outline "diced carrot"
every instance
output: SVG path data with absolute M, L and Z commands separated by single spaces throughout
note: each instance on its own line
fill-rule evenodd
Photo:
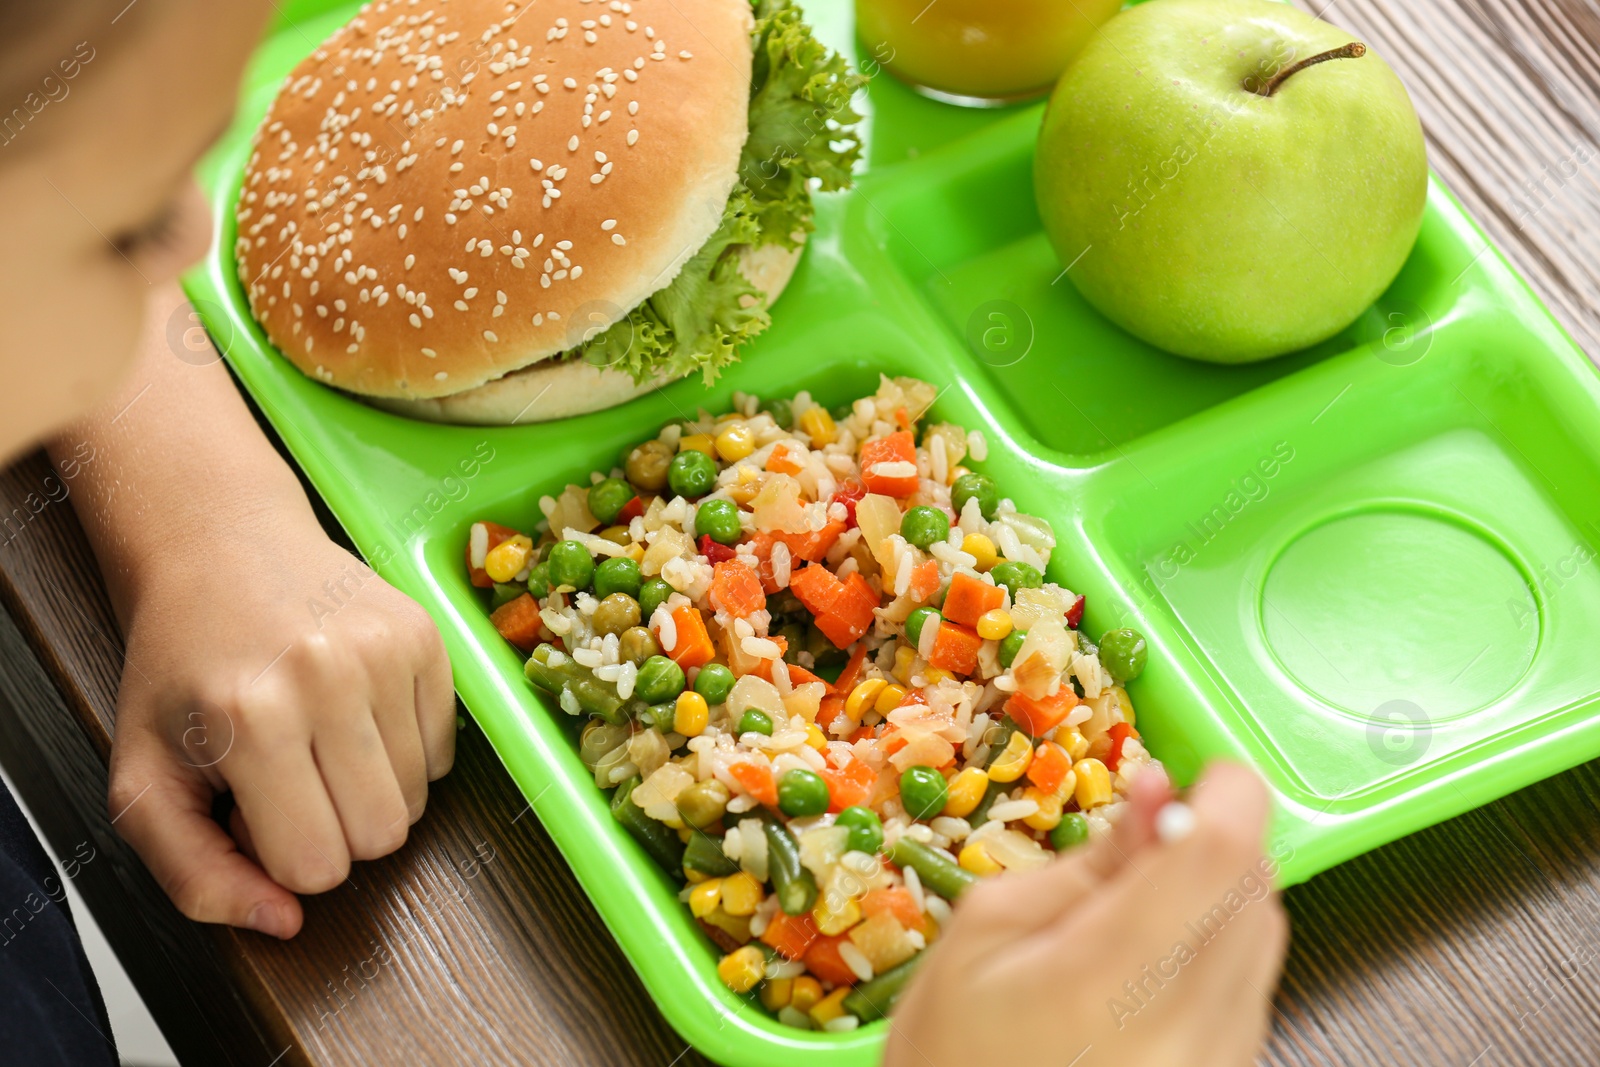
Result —
M 791 687 L 816 682 L 824 685 L 824 696 L 832 695 L 834 687 L 823 678 L 798 665 L 785 663 Z M 754 675 L 768 681 L 772 681 L 773 664 L 782 660 L 762 659 L 753 668 L 742 673 Z M 774 635 L 766 638 L 775 642 L 786 652 L 787 648 L 787 640 L 780 636 Z
M 831 937 L 818 936 L 804 953 L 803 959 L 808 969 L 819 979 L 833 983 L 837 986 L 848 986 L 858 981 L 858 977 L 840 955 L 839 947 L 849 939 L 842 934 Z
M 788 664 L 788 673 L 791 686 L 797 686 L 815 682 L 823 685 L 825 694 L 831 694 L 835 687 L 825 679 L 801 666 L 793 664 Z
M 1026 773 L 1027 778 L 1037 787 L 1047 793 L 1054 793 L 1071 769 L 1071 759 L 1062 746 L 1047 741 L 1039 745 Z
M 671 613 L 676 630 L 676 644 L 667 651 L 667 655 L 685 669 L 702 666 L 714 657 L 715 649 L 706 627 L 702 613 L 692 605 L 684 604 Z
M 930 665 L 960 675 L 970 675 L 978 669 L 978 653 L 983 641 L 975 631 L 966 626 L 947 620 L 940 623 L 929 660 Z
M 903 748 L 910 742 L 903 732 L 897 729 L 891 729 L 882 739 L 880 750 L 885 756 L 891 756 Z
M 873 727 L 863 726 L 856 729 L 847 739 L 852 745 L 862 740 L 870 739 L 873 735 Z
M 754 762 L 731 763 L 727 769 L 735 779 L 757 802 L 769 807 L 775 807 L 778 801 L 775 782 L 771 769 L 768 765 Z
M 1108 769 L 1115 772 L 1121 762 L 1123 749 L 1125 742 L 1129 737 L 1139 738 L 1138 732 L 1130 723 L 1121 722 L 1111 725 L 1107 733 L 1111 740 L 1111 747 L 1105 762 Z
M 925 603 L 937 593 L 940 587 L 940 577 L 937 563 L 930 558 L 913 568 L 911 581 L 907 591 L 911 599 L 919 603 Z
M 829 811 L 835 813 L 853 805 L 864 805 L 869 800 L 873 786 L 877 779 L 877 773 L 860 760 L 852 759 L 843 768 L 837 769 L 826 767 L 820 773 L 828 787 L 829 795 Z
M 542 627 L 538 603 L 531 594 L 524 594 L 494 610 L 490 617 L 491 622 L 502 637 L 524 652 L 532 652 L 539 644 Z
M 831 694 L 824 697 L 820 704 L 816 722 L 823 731 L 829 731 L 839 715 L 843 714 L 846 701 L 845 695 Z
M 830 613 L 834 603 L 844 586 L 835 575 L 824 566 L 808 566 L 792 572 L 789 588 L 807 609 L 815 616 L 819 618 Z
M 919 483 L 917 475 L 891 476 L 874 473 L 875 466 L 882 463 L 911 462 L 914 466 L 916 459 L 914 439 L 910 431 L 902 430 L 882 438 L 866 442 L 861 448 L 859 461 L 864 483 L 869 492 L 895 497 L 908 497 L 917 490 Z
M 988 611 L 1000 608 L 1004 604 L 1005 591 L 1003 587 L 989 584 L 965 572 L 958 572 L 953 576 L 940 613 L 945 619 L 970 627 L 976 627 L 980 617 Z
M 861 638 L 871 627 L 875 618 L 874 609 L 879 606 L 879 595 L 859 572 L 852 572 L 844 582 L 826 613 L 816 618 L 817 627 L 837 647 L 843 649 Z
M 486 548 L 491 550 L 518 534 L 517 530 L 484 520 L 482 524 L 486 529 L 488 535 Z M 490 588 L 495 584 L 484 568 L 472 566 L 470 535 L 466 550 L 466 559 L 472 583 L 477 588 Z
M 894 412 L 894 416 L 896 423 L 904 430 L 908 430 L 912 428 L 913 423 L 906 408 L 903 405 L 896 408 Z
M 901 887 L 885 887 L 871 890 L 865 894 L 860 903 L 863 914 L 869 918 L 885 912 L 893 916 L 903 927 L 913 930 L 921 930 L 923 914 L 909 890 Z
M 794 457 L 787 445 L 779 442 L 773 449 L 768 458 L 766 465 L 766 471 L 793 475 L 800 473 L 804 468 Z
M 755 556 L 758 562 L 757 570 L 764 592 L 771 594 L 779 592 L 781 588 L 776 581 L 771 560 L 771 554 L 775 541 L 771 534 L 764 532 L 753 533 L 740 547 L 746 552 Z
M 736 618 L 745 618 L 766 606 L 766 598 L 758 574 L 744 563 L 737 560 L 729 560 L 715 564 L 712 594 L 723 609 Z
M 1014 693 L 1005 704 L 1005 710 L 1016 724 L 1032 736 L 1037 737 L 1059 725 L 1079 702 L 1075 693 L 1069 685 L 1063 683 L 1054 697 L 1032 698 L 1021 692 Z
M 864 645 L 858 647 L 851 655 L 847 664 L 836 680 L 835 685 L 836 691 L 847 696 L 855 687 L 864 672 L 864 665 L 867 654 L 867 650 Z
M 797 534 L 782 532 L 773 533 L 774 537 L 788 546 L 793 558 L 814 562 L 821 562 L 846 528 L 846 523 L 841 520 L 835 520 L 830 522 L 820 530 Z
M 814 923 L 809 913 L 798 916 L 791 916 L 779 910 L 775 912 L 759 939 L 789 960 L 801 959 L 819 936 Z

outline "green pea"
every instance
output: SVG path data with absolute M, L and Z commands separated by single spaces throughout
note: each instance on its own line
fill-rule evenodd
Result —
M 1051 844 L 1058 851 L 1066 851 L 1086 842 L 1089 835 L 1089 825 L 1086 817 L 1082 813 L 1072 812 L 1064 815 L 1061 821 L 1050 833 Z
M 911 766 L 902 773 L 900 781 L 901 800 L 909 816 L 914 819 L 929 819 L 938 816 L 948 801 L 948 786 L 944 777 L 935 769 L 925 766 Z
M 530 569 L 527 585 L 528 591 L 537 599 L 542 600 L 549 596 L 551 590 L 550 563 L 542 562 Z
M 1118 682 L 1125 683 L 1138 677 L 1145 668 L 1147 660 L 1147 649 L 1145 640 L 1141 634 L 1132 629 L 1121 628 L 1106 632 L 1099 642 L 1099 658 L 1101 663 Z
M 1022 588 L 1040 588 L 1043 583 L 1043 577 L 1038 569 L 1029 564 L 1016 561 L 1005 561 L 995 565 L 990 572 L 996 583 L 1005 586 L 1010 592 L 1014 603 L 1018 592 Z
M 601 600 L 591 618 L 592 626 L 597 634 L 619 636 L 631 628 L 639 626 L 641 620 L 639 607 L 636 601 L 625 593 L 613 593 Z
M 641 578 L 639 564 L 629 557 L 619 556 L 605 559 L 597 566 L 593 577 L 594 595 L 601 600 L 613 593 L 623 593 L 637 600 L 641 590 Z
M 874 855 L 882 848 L 883 834 L 881 822 L 878 816 L 869 809 L 861 806 L 850 806 L 841 811 L 836 818 L 835 824 L 846 827 L 849 831 L 847 849 Z
M 735 684 L 735 676 L 729 667 L 716 663 L 709 663 L 701 667 L 695 681 L 694 691 L 704 697 L 709 705 L 724 703 Z
M 775 728 L 771 717 L 761 710 L 752 707 L 745 710 L 739 720 L 736 733 L 741 734 L 753 732 L 772 737 Z
M 999 660 L 1002 667 L 1011 667 L 1025 640 L 1027 631 L 1014 630 L 999 643 Z
M 917 506 L 908 510 L 902 520 L 901 535 L 905 540 L 919 548 L 926 549 L 936 542 L 945 540 L 949 536 L 950 524 L 948 515 L 941 509 L 928 506 Z
M 711 457 L 700 451 L 693 449 L 681 452 L 672 459 L 668 468 L 668 486 L 675 495 L 687 498 L 697 498 L 711 491 L 717 475 L 716 463 Z
M 677 663 L 663 655 L 653 655 L 638 668 L 634 692 L 637 698 L 649 704 L 658 704 L 673 700 L 683 691 L 685 684 L 684 672 Z
M 796 818 L 818 815 L 826 812 L 829 805 L 829 792 L 825 781 L 817 774 L 809 770 L 794 768 L 785 773 L 777 783 L 778 809 L 785 815 Z
M 494 583 L 491 599 L 491 611 L 496 610 L 505 604 L 511 602 L 528 591 L 521 586 L 513 583 Z
M 737 542 L 742 534 L 739 509 L 731 500 L 719 498 L 705 502 L 697 509 L 695 527 L 697 536 L 709 536 L 718 544 L 731 545 Z
M 843 402 L 829 409 L 830 416 L 837 422 L 841 422 L 850 418 L 853 413 L 853 404 L 849 402 Z
M 619 640 L 619 653 L 621 658 L 638 666 L 654 655 L 660 654 L 660 647 L 652 632 L 643 626 L 633 626 L 623 632 Z
M 656 609 L 664 603 L 674 591 L 670 584 L 658 577 L 642 582 L 638 597 L 643 618 L 647 620 L 652 617 Z
M 555 585 L 583 589 L 589 585 L 595 569 L 592 556 L 584 545 L 576 541 L 564 540 L 552 546 L 549 553 L 550 578 Z
M 767 402 L 762 409 L 766 411 L 780 428 L 788 430 L 793 428 L 793 413 L 791 399 L 781 398 Z
M 621 511 L 636 495 L 631 485 L 623 479 L 608 478 L 591 486 L 588 495 L 588 505 L 591 512 L 603 524 L 608 526 L 615 523 Z
M 912 646 L 919 646 L 923 630 L 928 621 L 942 618 L 938 611 L 929 607 L 919 607 L 911 612 L 906 621 L 905 626 L 906 638 Z
M 963 510 L 967 501 L 975 498 L 978 502 L 983 519 L 990 521 L 994 520 L 999 499 L 996 485 L 991 478 L 982 474 L 969 472 L 958 477 L 951 486 L 952 507 L 959 515 Z

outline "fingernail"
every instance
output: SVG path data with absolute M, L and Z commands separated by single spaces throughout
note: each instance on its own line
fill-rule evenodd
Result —
M 250 912 L 245 925 L 250 929 L 272 936 L 282 938 L 284 927 L 281 911 L 276 905 L 264 901 L 256 905 Z
M 1155 823 L 1155 827 L 1158 838 L 1164 843 L 1171 844 L 1188 837 L 1195 828 L 1196 818 L 1192 808 L 1184 803 L 1175 801 L 1167 804 L 1158 812 Z

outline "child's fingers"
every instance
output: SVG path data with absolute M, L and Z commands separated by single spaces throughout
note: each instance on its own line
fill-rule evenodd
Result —
M 286 692 L 253 697 L 261 702 L 235 711 L 234 749 L 216 767 L 230 787 L 247 823 L 264 868 L 281 886 L 298 893 L 321 893 L 343 881 L 348 874 L 350 860 L 342 826 L 313 756 L 310 741 Z
M 415 679 L 409 671 L 398 669 L 375 677 L 371 713 L 402 797 L 406 825 L 414 823 L 425 809 L 428 789 L 428 767 L 423 738 L 419 732 L 419 717 L 415 703 L 416 695 Z
M 108 809 L 118 831 L 128 841 L 181 912 L 194 921 L 242 926 L 283 939 L 295 936 L 304 917 L 298 900 L 243 854 L 211 816 L 212 790 L 198 773 L 178 765 L 172 752 L 153 739 L 142 745 L 130 738 L 119 751 L 108 797 Z
M 453 765 L 456 736 L 456 706 L 451 667 L 441 639 L 431 620 L 424 613 L 425 631 L 420 635 L 415 660 L 414 703 L 417 727 L 420 733 L 426 764 L 426 777 L 431 781 L 443 777 Z
M 391 739 L 380 730 L 383 710 L 369 707 L 364 696 L 350 694 L 341 703 L 323 707 L 311 749 L 337 816 L 351 860 L 373 859 L 388 854 L 404 844 L 410 823 L 408 801 L 397 776 L 408 761 L 413 764 L 409 774 L 420 783 L 422 762 L 413 727 L 411 731 L 409 759 L 404 749 L 405 738 Z M 394 753 L 397 747 L 402 749 L 399 760 Z

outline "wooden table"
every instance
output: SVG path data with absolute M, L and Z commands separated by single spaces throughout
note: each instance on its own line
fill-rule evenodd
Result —
M 75 880 L 180 1058 L 194 1064 L 638 1064 L 656 1067 L 700 1062 L 660 1017 L 549 840 L 476 728 L 464 731 L 455 772 L 434 787 L 427 815 L 400 854 L 356 867 L 351 883 L 308 902 L 305 931 L 290 944 L 182 920 L 108 823 L 105 773 L 123 647 L 94 564 L 71 510 L 41 455 L 0 475 L 0 511 L 12 517 L 0 553 L 0 754 L 59 856 L 88 855 Z M 1544 1064 L 1594 1062 L 1600 1036 L 1600 766 L 1592 763 L 1339 867 L 1286 894 L 1295 934 L 1266 1063 Z M 1596 0 L 1331 0 L 1312 0 L 1308 7 L 1362 35 L 1401 72 L 1424 119 L 1434 166 L 1591 356 L 1600 355 L 1600 185 L 1590 164 L 1600 152 L 1600 7 Z

